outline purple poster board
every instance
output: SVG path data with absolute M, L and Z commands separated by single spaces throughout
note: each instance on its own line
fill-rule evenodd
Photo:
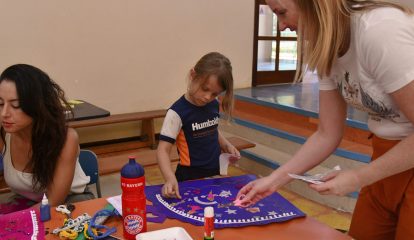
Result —
M 202 226 L 204 223 L 204 208 L 208 206 L 213 206 L 215 213 L 215 228 L 236 227 L 240 227 L 252 225 L 261 225 L 270 223 L 287 221 L 296 218 L 305 216 L 306 215 L 279 194 L 275 193 L 265 198 L 253 205 L 246 208 L 234 206 L 233 202 L 239 190 L 245 185 L 256 178 L 254 175 L 243 175 L 234 177 L 208 179 L 189 181 L 179 183 L 180 191 L 182 199 L 164 198 L 161 195 L 161 191 L 162 185 L 150 186 L 146 186 L 146 196 L 160 212 L 164 213 L 167 217 L 176 219 L 196 225 Z

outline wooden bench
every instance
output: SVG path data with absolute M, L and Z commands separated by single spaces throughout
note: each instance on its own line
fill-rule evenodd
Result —
M 133 148 L 146 147 L 150 147 L 154 150 L 156 146 L 154 124 L 154 119 L 164 117 L 166 114 L 166 110 L 155 110 L 153 111 L 137 112 L 120 114 L 116 114 L 105 117 L 69 122 L 69 127 L 75 128 L 81 128 L 99 126 L 110 124 L 122 123 L 138 121 L 142 121 L 141 136 L 144 140 L 134 145 Z M 125 150 L 126 149 L 121 149 L 115 145 L 107 145 L 95 149 L 96 154 L 112 152 Z
M 155 149 L 156 145 L 154 123 L 154 119 L 164 117 L 166 114 L 166 110 L 152 110 L 154 111 L 137 112 L 111 115 L 106 117 L 102 117 L 84 120 L 72 121 L 68 123 L 69 127 L 75 128 L 81 128 L 99 126 L 103 125 L 121 123 L 137 121 L 142 121 L 141 130 L 141 136 L 144 140 L 137 143 L 131 144 L 122 144 L 128 149 L 132 148 L 149 147 Z M 125 147 L 120 147 L 115 144 L 112 144 L 104 146 L 96 147 L 94 150 L 96 154 L 111 152 L 121 151 L 125 149 Z M 0 180 L 0 193 L 10 192 L 10 190 L 5 182 L 3 177 L 1 175 Z
M 135 156 L 137 161 L 138 162 L 145 167 L 155 165 L 157 164 L 156 155 L 156 150 L 148 149 L 138 149 L 136 150 L 127 151 L 120 153 L 116 153 L 106 154 L 98 156 L 99 174 L 104 175 L 119 172 L 122 167 L 128 162 L 128 156 Z M 235 137 L 229 137 L 228 140 L 239 150 L 255 147 L 255 144 L 241 138 Z M 175 144 L 170 154 L 170 159 L 174 162 L 178 161 L 179 158 Z
M 99 173 L 100 176 L 108 174 L 115 173 L 119 172 L 122 167 L 128 162 L 128 157 L 131 155 L 135 156 L 138 162 L 145 167 L 152 166 L 157 164 L 156 155 L 156 150 L 152 149 L 144 148 L 140 148 L 140 149 L 125 151 L 121 153 L 117 152 L 108 154 L 104 154 L 98 157 Z M 229 137 L 228 140 L 239 150 L 255 147 L 255 144 L 241 138 L 235 137 Z M 4 179 L 1 175 L 0 180 L 0 193 L 10 192 L 10 190 L 4 181 Z M 172 162 L 176 162 L 179 158 L 175 144 L 171 151 L 170 156 Z

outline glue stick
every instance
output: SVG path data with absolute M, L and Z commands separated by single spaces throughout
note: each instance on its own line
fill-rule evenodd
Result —
M 212 207 L 205 207 L 204 210 L 204 240 L 214 240 L 214 208 Z

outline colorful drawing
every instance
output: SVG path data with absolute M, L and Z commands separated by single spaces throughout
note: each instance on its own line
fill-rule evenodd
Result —
M 164 198 L 161 195 L 161 185 L 146 187 L 146 196 L 160 212 L 166 214 L 168 218 L 173 218 L 196 225 L 204 225 L 204 219 L 203 215 L 205 206 L 210 206 L 214 207 L 215 215 L 215 228 L 235 227 L 239 227 L 251 225 L 260 225 L 277 222 L 281 222 L 296 218 L 305 216 L 306 215 L 279 194 L 275 193 L 255 204 L 246 208 L 234 206 L 233 202 L 239 190 L 246 184 L 256 178 L 253 174 L 233 177 L 223 178 L 207 179 L 183 182 L 179 183 L 182 199 Z

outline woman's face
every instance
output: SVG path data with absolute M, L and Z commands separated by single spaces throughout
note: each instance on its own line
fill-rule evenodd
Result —
M 295 0 L 266 0 L 266 2 L 273 12 L 277 15 L 278 21 L 278 26 L 280 31 L 282 31 L 288 28 L 292 31 L 296 31 L 297 29 L 298 24 L 299 14 L 298 8 L 295 2 Z
M 20 108 L 18 96 L 15 83 L 7 80 L 3 80 L 0 84 L 0 121 L 6 133 L 14 133 L 26 130 L 31 131 L 33 119 L 29 116 Z

